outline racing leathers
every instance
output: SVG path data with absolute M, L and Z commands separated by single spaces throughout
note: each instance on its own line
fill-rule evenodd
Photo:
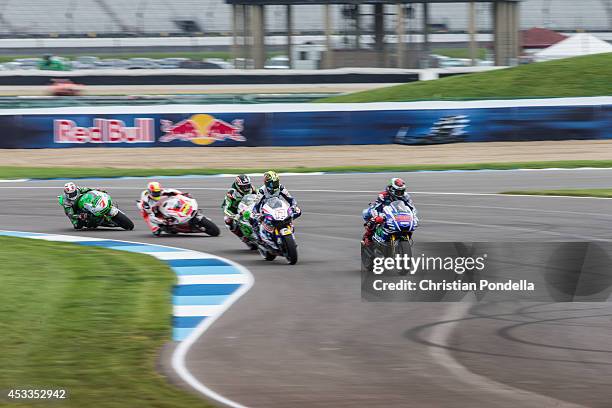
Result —
M 148 190 L 144 190 L 141 194 L 141 198 L 138 204 L 138 208 L 141 210 L 141 215 L 155 236 L 156 235 L 160 235 L 166 223 L 166 221 L 159 210 L 160 205 L 169 197 L 182 194 L 189 196 L 181 191 L 174 189 L 162 189 L 160 196 L 157 200 L 153 198 Z
M 82 195 L 94 190 L 93 188 L 81 187 L 77 187 L 78 194 L 75 197 L 71 198 L 64 192 L 62 199 L 62 204 L 64 211 L 66 215 L 69 219 L 75 229 L 80 229 L 86 226 L 87 217 L 87 213 L 79 210 L 77 204 L 79 199 Z
M 246 194 L 257 194 L 255 188 L 251 186 L 250 190 L 245 193 L 232 186 L 226 193 L 222 206 L 224 214 L 224 220 L 229 230 L 237 236 L 242 239 L 243 235 L 239 227 L 238 216 L 238 205 Z
M 381 214 L 384 207 L 395 201 L 402 201 L 413 211 L 415 218 L 415 226 L 418 225 L 418 221 L 417 210 L 409 194 L 407 193 L 400 197 L 394 196 L 388 191 L 384 189 L 378 196 L 375 202 L 370 204 L 369 207 L 364 210 L 362 215 L 365 222 L 364 226 L 365 229 L 362 241 L 365 245 L 369 245 L 371 243 L 371 239 L 376 229 L 377 225 L 384 222 L 384 216 Z
M 257 235 L 263 242 L 271 243 L 270 234 L 264 227 L 261 221 L 262 217 L 261 211 L 263 206 L 267 200 L 273 197 L 280 197 L 286 201 L 290 206 L 293 212 L 293 219 L 298 218 L 301 214 L 301 210 L 297 205 L 297 201 L 282 184 L 280 184 L 277 192 L 273 193 L 269 192 L 265 185 L 260 187 L 258 191 L 259 200 L 253 208 L 254 216 L 252 219 L 254 226 L 259 233 Z

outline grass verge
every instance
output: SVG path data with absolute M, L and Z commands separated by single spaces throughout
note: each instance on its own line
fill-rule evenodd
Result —
M 43 402 L 10 401 L 11 408 L 50 405 L 56 407 L 130 408 L 135 407 L 211 407 L 197 397 L 170 385 L 155 369 L 159 351 L 163 343 L 170 340 L 171 289 L 175 277 L 168 268 L 150 256 L 81 246 L 75 251 L 75 245 L 4 237 L 0 237 L 0 262 L 2 269 L 0 280 L 0 342 L 2 349 L 0 356 L 0 389 L 67 389 L 68 399 Z M 5 398 L 2 394 L 0 404 Z
M 612 187 L 607 189 L 570 189 L 548 190 L 523 190 L 502 192 L 501 194 L 516 195 L 534 195 L 557 196 L 591 197 L 608 198 L 612 198 Z
M 0 166 L 0 179 L 20 179 L 24 178 L 39 179 L 68 178 L 74 179 L 79 178 L 135 177 L 164 176 L 205 175 L 249 173 L 262 173 L 271 169 L 267 168 L 191 168 L 187 169 L 97 168 L 63 167 L 32 167 Z M 293 172 L 297 173 L 318 172 L 336 172 L 340 173 L 357 172 L 403 172 L 426 171 L 463 170 L 508 170 L 512 169 L 575 168 L 587 167 L 600 168 L 612 168 L 612 160 L 576 160 L 574 161 L 549 161 L 484 163 L 435 165 L 397 165 L 349 166 L 299 167 L 273 168 L 279 172 Z
M 341 102 L 345 103 L 425 100 L 496 98 L 579 97 L 612 95 L 612 53 L 601 54 L 530 64 L 499 70 L 454 76 L 430 81 L 423 81 L 321 99 L 316 102 Z

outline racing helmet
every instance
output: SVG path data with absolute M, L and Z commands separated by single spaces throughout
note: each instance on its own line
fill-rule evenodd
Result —
M 79 192 L 78 188 L 75 183 L 71 182 L 69 182 L 64 185 L 64 194 L 68 199 L 73 200 L 77 198 Z
M 404 196 L 406 191 L 406 186 L 404 180 L 400 178 L 392 178 L 389 183 L 387 190 L 392 197 L 393 198 L 400 198 Z
M 270 194 L 277 194 L 280 190 L 280 180 L 278 174 L 274 171 L 267 171 L 264 175 L 264 184 L 266 191 Z
M 154 200 L 158 201 L 161 197 L 162 188 L 160 183 L 158 182 L 149 182 L 147 186 L 147 190 L 149 194 L 150 197 Z
M 243 194 L 247 194 L 251 192 L 252 188 L 251 180 L 250 179 L 248 175 L 244 174 L 239 174 L 241 175 L 236 176 L 234 183 L 234 188 Z

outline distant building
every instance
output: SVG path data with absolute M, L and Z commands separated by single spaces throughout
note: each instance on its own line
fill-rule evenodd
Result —
M 559 59 L 587 55 L 606 53 L 612 53 L 612 44 L 602 40 L 591 34 L 587 33 L 579 33 L 570 37 L 534 54 L 535 61 L 543 61 Z
M 536 27 L 521 31 L 521 43 L 522 47 L 525 51 L 532 50 L 539 50 L 547 48 L 567 38 L 567 36 L 563 34 L 545 28 Z

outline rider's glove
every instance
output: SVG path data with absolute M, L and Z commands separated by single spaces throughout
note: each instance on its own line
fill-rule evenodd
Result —
M 378 215 L 374 218 L 374 222 L 377 224 L 380 224 L 384 222 L 384 217 L 379 215 Z

